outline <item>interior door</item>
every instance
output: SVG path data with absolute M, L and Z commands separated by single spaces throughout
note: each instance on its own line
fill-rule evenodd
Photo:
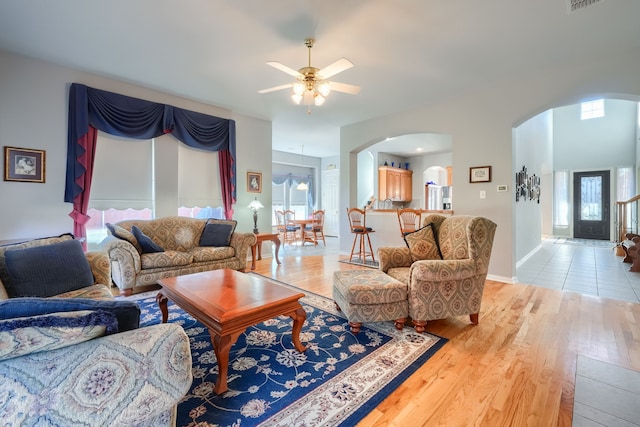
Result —
M 610 213 L 609 208 L 610 202 L 609 179 L 609 171 L 594 171 L 592 172 L 579 172 L 574 173 L 574 199 L 573 203 L 574 219 L 574 237 L 587 239 L 610 240 Z
M 325 236 L 339 236 L 339 169 L 322 170 L 322 182 L 321 199 L 322 207 L 325 211 L 325 215 L 324 232 Z

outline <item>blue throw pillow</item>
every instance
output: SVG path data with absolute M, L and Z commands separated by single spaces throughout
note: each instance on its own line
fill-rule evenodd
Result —
M 6 288 L 9 298 L 22 297 L 48 297 L 94 285 L 94 278 L 88 261 L 79 240 L 68 240 L 58 243 L 21 249 L 9 250 L 5 251 L 5 261 L 11 285 Z
M 199 242 L 199 246 L 223 247 L 230 245 L 231 238 L 236 227 L 237 223 L 235 220 L 225 220 L 209 219 L 203 231 Z
M 153 241 L 150 237 L 146 236 L 135 224 L 132 228 L 132 232 L 139 244 L 142 250 L 142 253 L 153 253 L 164 252 L 164 249 Z
M 110 312 L 115 315 L 118 325 L 118 332 L 122 332 L 139 328 L 140 316 L 141 311 L 139 306 L 135 301 L 121 300 L 96 300 L 80 298 L 13 298 L 0 301 L 0 320 L 37 316 L 55 313 L 88 310 L 98 310 Z

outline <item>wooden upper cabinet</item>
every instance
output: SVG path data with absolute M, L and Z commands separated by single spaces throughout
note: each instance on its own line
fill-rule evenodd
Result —
M 379 166 L 379 195 L 378 200 L 382 202 L 387 199 L 400 202 L 408 202 L 412 200 L 412 177 L 413 171 L 386 166 Z

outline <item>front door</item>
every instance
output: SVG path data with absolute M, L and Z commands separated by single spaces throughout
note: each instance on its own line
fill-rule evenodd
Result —
M 579 172 L 574 173 L 574 237 L 587 239 L 610 240 L 610 217 L 609 206 L 610 202 L 609 183 L 609 171 L 595 171 L 591 172 Z

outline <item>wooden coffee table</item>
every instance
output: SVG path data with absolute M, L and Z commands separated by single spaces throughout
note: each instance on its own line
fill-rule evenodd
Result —
M 247 327 L 281 315 L 287 315 L 293 319 L 292 338 L 293 345 L 301 353 L 307 348 L 300 343 L 299 334 L 306 318 L 306 314 L 299 301 L 304 294 L 256 276 L 229 269 L 217 270 L 162 279 L 157 282 L 163 287 L 157 297 L 162 316 L 162 322 L 166 323 L 168 318 L 167 297 L 196 319 L 208 327 L 217 360 L 219 371 L 214 390 L 217 395 L 227 391 L 228 368 L 230 348 Z

